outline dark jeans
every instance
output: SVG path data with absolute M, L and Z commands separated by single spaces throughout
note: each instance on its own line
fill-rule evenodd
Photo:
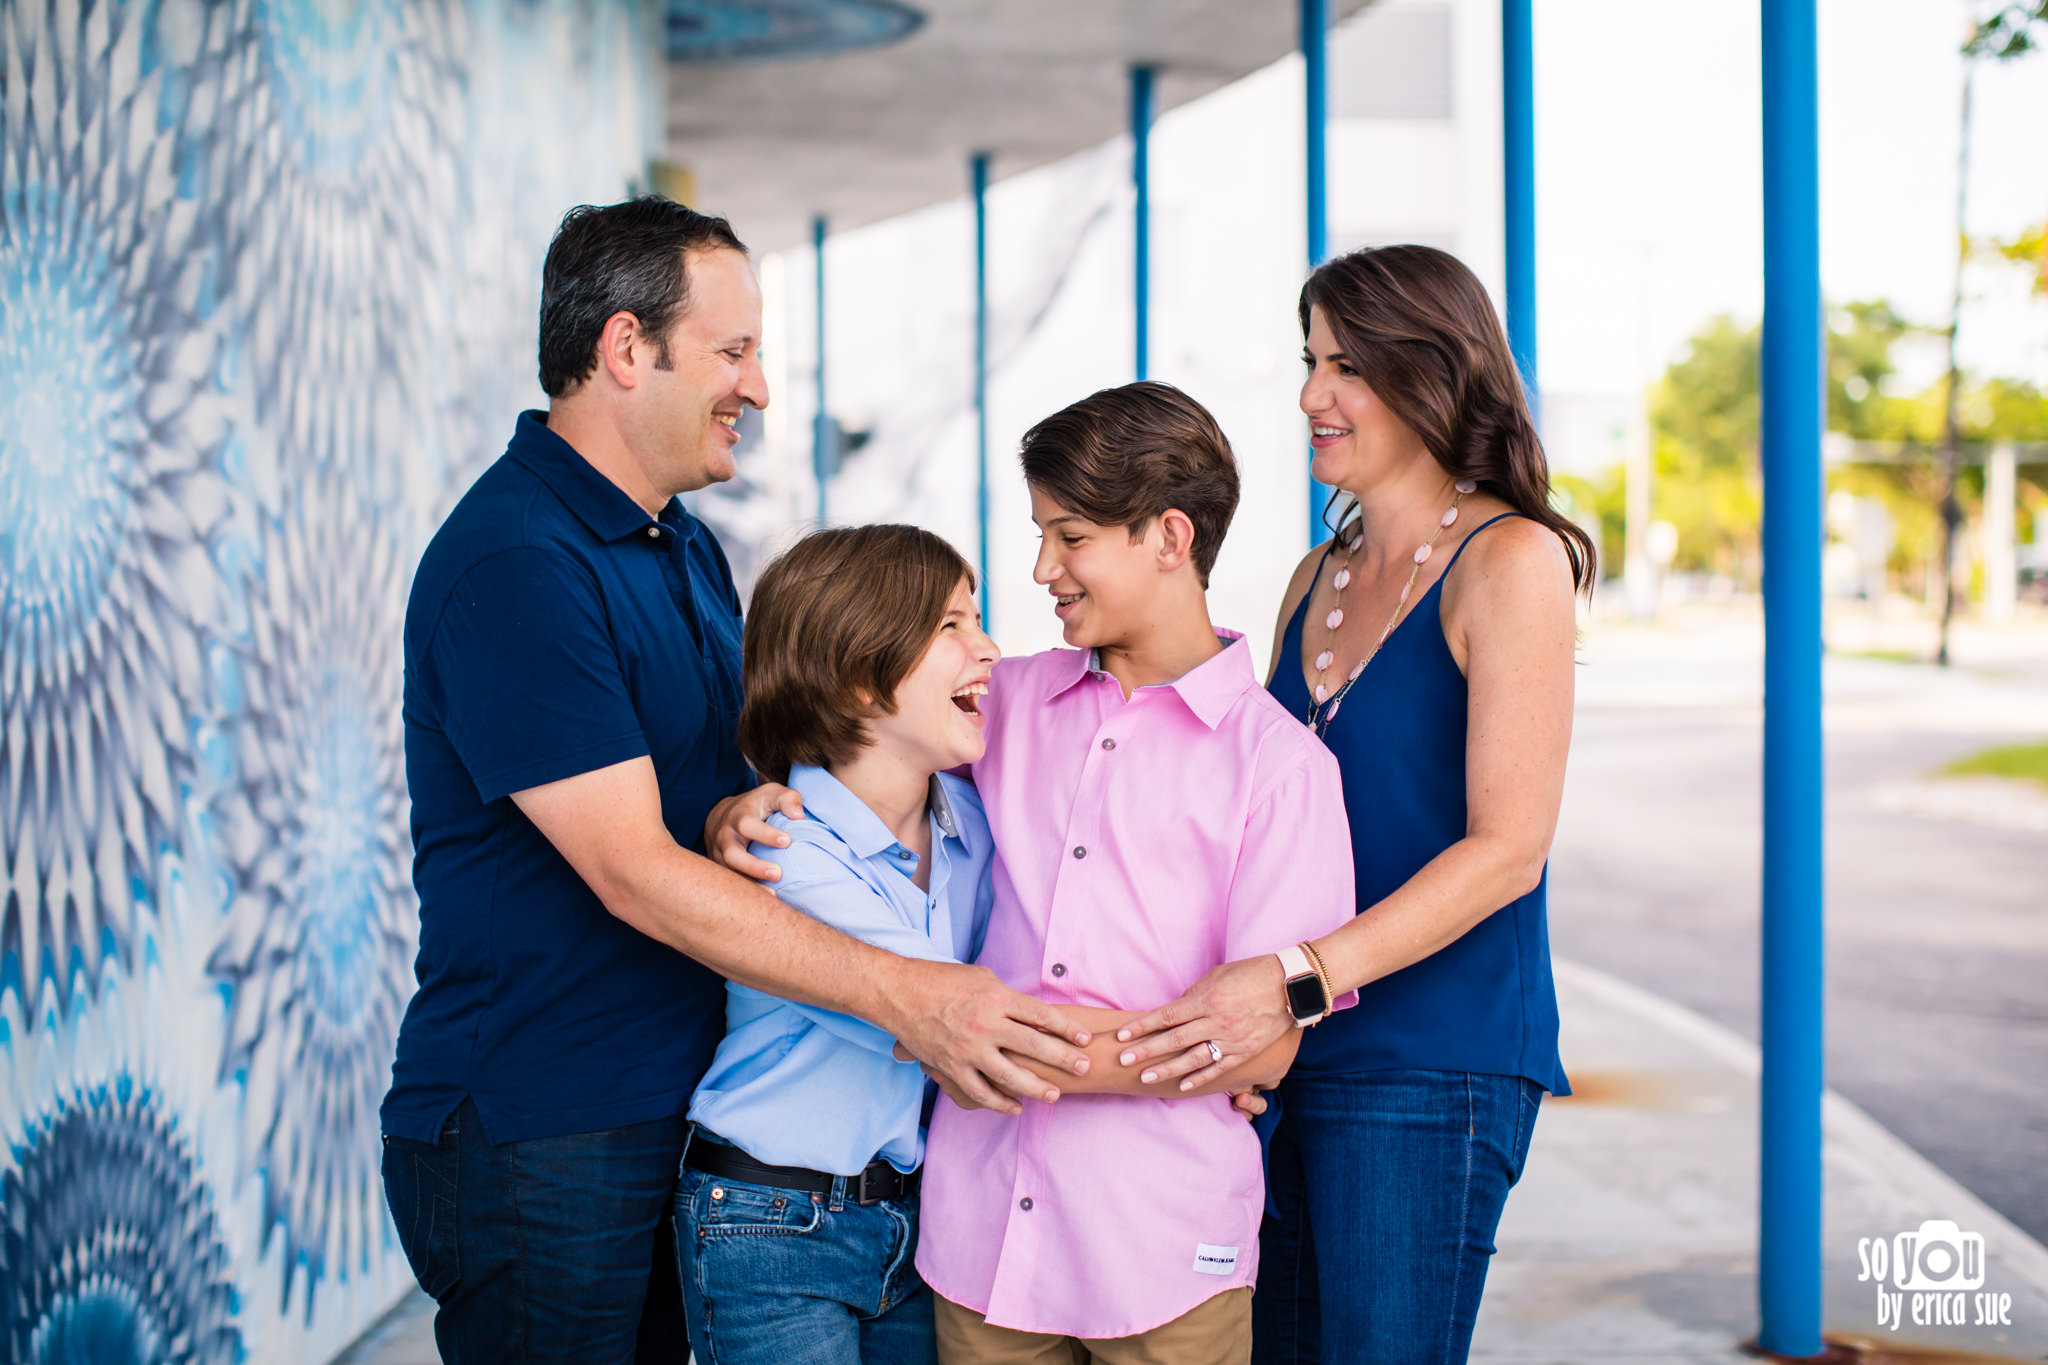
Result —
M 1254 1299 L 1254 1361 L 1259 1365 L 1329 1362 L 1347 1365 L 1460 1365 L 1467 1357 L 1496 1230 L 1508 1192 L 1522 1171 L 1543 1090 L 1521 1077 L 1405 1070 L 1332 1077 L 1291 1077 L 1280 1086 L 1281 1112 L 1268 1152 L 1269 1213 L 1262 1228 L 1260 1276 Z
M 473 1102 L 465 1099 L 433 1145 L 387 1135 L 382 1175 L 402 1246 L 421 1287 L 439 1303 L 434 1332 L 442 1359 L 450 1365 L 496 1365 L 500 1362 L 587 1362 L 591 1365 L 684 1365 L 689 1350 L 675 1266 L 670 1210 L 685 1125 L 681 1117 L 589 1133 L 490 1145 Z
M 674 1199 L 680 1276 L 689 1302 L 697 1365 L 933 1365 L 937 1358 L 932 1296 L 914 1267 L 918 1198 L 862 1206 L 839 1197 L 746 1183 L 685 1168 Z

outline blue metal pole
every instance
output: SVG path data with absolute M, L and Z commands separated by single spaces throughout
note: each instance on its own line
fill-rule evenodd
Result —
M 1130 70 L 1130 124 L 1133 147 L 1132 171 L 1135 193 L 1134 234 L 1134 328 L 1135 376 L 1139 381 L 1148 378 L 1149 354 L 1150 261 L 1149 138 L 1155 114 L 1155 72 L 1150 66 L 1133 66 Z
M 978 153 L 971 158 L 970 171 L 974 220 L 975 311 L 974 360 L 974 403 L 976 415 L 977 465 L 978 595 L 984 630 L 993 630 L 989 594 L 989 495 L 988 380 L 987 195 L 989 176 L 989 156 Z
M 826 291 L 825 245 L 827 233 L 827 219 L 821 214 L 814 217 L 812 223 L 815 275 L 816 377 L 816 410 L 813 427 L 813 462 L 816 485 L 816 518 L 820 528 L 827 524 L 828 488 L 830 473 L 830 420 L 827 394 Z
M 1300 37 L 1305 69 L 1305 190 L 1307 259 L 1310 272 L 1323 263 L 1327 255 L 1327 190 L 1326 177 L 1328 0 L 1299 0 Z M 1309 544 L 1319 543 L 1326 533 L 1321 517 L 1332 491 L 1310 476 L 1308 483 L 1309 503 L 1308 514 Z
M 1822 1351 L 1822 1100 L 1824 1081 L 1824 926 L 1821 560 L 1823 517 L 1823 320 L 1819 257 L 1816 0 L 1761 0 L 1765 301 L 1762 346 L 1763 581 L 1765 624 L 1762 957 L 1761 1215 L 1759 1247 L 1760 1346 L 1785 1356 L 1813 1356 Z
M 1537 352 L 1532 0 L 1502 0 L 1503 104 L 1506 320 L 1508 337 L 1533 411 L 1539 403 Z

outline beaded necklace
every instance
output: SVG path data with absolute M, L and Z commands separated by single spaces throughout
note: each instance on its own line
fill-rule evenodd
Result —
M 1337 601 L 1325 618 L 1326 640 L 1314 663 L 1318 673 L 1305 723 L 1319 736 L 1326 732 L 1338 713 L 1341 702 L 1388 639 L 1399 620 L 1422 565 L 1427 562 L 1444 531 L 1456 522 L 1462 498 L 1476 489 L 1475 481 L 1467 479 L 1454 483 L 1455 496 L 1429 540 L 1414 550 L 1412 568 L 1401 590 L 1394 609 L 1372 648 L 1350 671 L 1343 683 L 1332 693 L 1325 676 L 1334 660 L 1335 634 L 1344 621 L 1343 595 L 1352 578 L 1350 563 L 1363 543 L 1362 533 L 1346 546 L 1340 534 L 1338 544 L 1343 553 L 1333 580 Z

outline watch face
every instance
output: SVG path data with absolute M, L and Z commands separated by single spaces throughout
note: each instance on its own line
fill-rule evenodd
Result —
M 1288 979 L 1287 986 L 1287 998 L 1291 1014 L 1296 1020 L 1322 1016 L 1325 1006 L 1323 989 L 1319 980 L 1314 974 Z

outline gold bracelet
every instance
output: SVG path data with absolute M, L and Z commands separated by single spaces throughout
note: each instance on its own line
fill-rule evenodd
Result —
M 1335 994 L 1331 977 L 1319 953 L 1312 943 L 1304 940 L 1300 945 L 1308 957 L 1323 989 L 1325 998 L 1324 1017 L 1328 1017 L 1333 1011 Z

